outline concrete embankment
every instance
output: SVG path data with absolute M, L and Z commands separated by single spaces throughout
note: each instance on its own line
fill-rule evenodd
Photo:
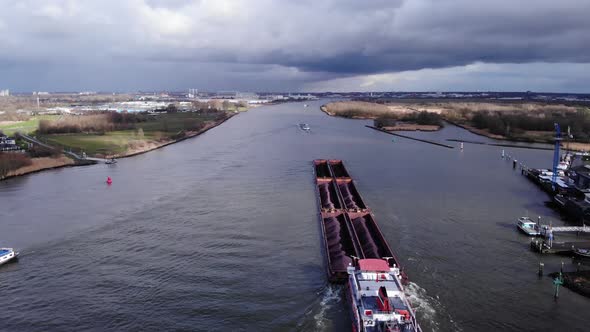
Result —
M 427 140 L 412 137 L 396 133 L 394 133 L 372 126 L 368 125 L 364 125 L 367 127 L 387 134 L 404 138 L 408 139 L 422 142 L 439 146 L 447 148 L 454 149 L 454 147 L 449 145 L 448 145 L 438 142 Z
M 527 149 L 542 150 L 546 150 L 551 151 L 555 149 L 551 147 L 545 147 L 526 145 L 522 145 L 503 143 L 490 143 L 474 141 L 455 139 L 447 139 L 447 141 L 458 142 L 460 142 L 472 144 L 487 145 L 492 146 L 507 147 L 516 148 Z

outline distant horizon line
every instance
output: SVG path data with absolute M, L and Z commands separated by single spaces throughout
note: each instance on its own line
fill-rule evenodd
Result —
M 539 91 L 496 91 L 492 90 L 486 91 L 421 91 L 319 91 L 252 91 L 228 90 L 204 90 L 199 92 L 204 94 L 225 93 L 241 93 L 268 94 L 284 94 L 299 95 L 308 94 L 312 95 L 321 94 L 369 94 L 373 93 L 380 94 L 438 94 L 442 95 L 449 94 L 536 94 L 565 95 L 590 95 L 590 92 L 561 92 Z M 61 94 L 95 95 L 116 94 L 122 95 L 127 94 L 161 94 L 163 93 L 178 94 L 188 93 L 190 89 L 182 90 L 148 90 L 126 91 L 89 91 L 91 90 L 79 91 L 14 91 L 5 88 L 0 90 L 9 90 L 11 95 L 32 95 L 36 93 Z

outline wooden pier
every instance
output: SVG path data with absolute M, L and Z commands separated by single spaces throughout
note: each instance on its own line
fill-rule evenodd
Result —
M 542 254 L 549 253 L 557 254 L 560 253 L 572 253 L 575 249 L 579 248 L 584 249 L 590 248 L 590 240 L 582 241 L 574 241 L 560 242 L 552 241 L 551 244 L 548 240 L 542 239 L 533 239 L 530 244 L 531 250 Z
M 541 229 L 541 235 L 545 236 L 549 230 L 553 233 L 561 233 L 565 232 L 580 233 L 590 233 L 590 227 L 582 226 L 567 226 L 551 227 L 544 225 Z

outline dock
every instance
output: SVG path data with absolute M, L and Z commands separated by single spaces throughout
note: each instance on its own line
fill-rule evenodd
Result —
M 582 241 L 574 241 L 558 242 L 554 241 L 551 243 L 545 239 L 533 239 L 530 244 L 531 250 L 543 254 L 549 253 L 550 254 L 566 254 L 571 253 L 578 248 L 582 249 L 586 249 L 590 248 L 590 240 Z
M 585 225 L 583 226 L 565 226 L 553 227 L 543 226 L 541 229 L 541 233 L 544 237 L 546 235 L 547 231 L 551 230 L 552 233 L 562 233 L 566 232 L 579 233 L 590 233 L 590 227 L 586 227 Z

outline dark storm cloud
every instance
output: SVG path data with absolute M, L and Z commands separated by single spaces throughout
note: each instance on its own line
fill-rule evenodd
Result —
M 107 85 L 115 77 L 120 82 L 130 82 L 126 76 L 146 76 L 136 71 L 153 69 L 150 77 L 157 81 L 165 68 L 182 83 L 207 84 L 229 76 L 228 85 L 246 86 L 253 81 L 258 84 L 257 88 L 273 87 L 280 79 L 282 84 L 296 88 L 306 82 L 344 77 L 468 65 L 475 62 L 494 63 L 590 63 L 590 0 L 564 0 L 560 1 L 534 0 L 509 1 L 437 0 L 304 0 L 300 1 L 244 0 L 114 0 L 92 1 L 58 0 L 21 0 L 0 2 L 0 68 L 11 67 L 10 71 L 0 71 L 0 83 L 23 87 L 31 86 L 30 81 L 14 75 L 20 68 L 30 72 L 33 67 L 42 75 L 56 72 L 74 62 L 97 85 Z M 260 80 L 245 79 L 245 71 L 259 76 Z M 187 72 L 195 76 L 191 79 L 184 76 Z M 232 74 L 237 65 L 240 71 Z M 30 65 L 44 63 L 42 67 Z

